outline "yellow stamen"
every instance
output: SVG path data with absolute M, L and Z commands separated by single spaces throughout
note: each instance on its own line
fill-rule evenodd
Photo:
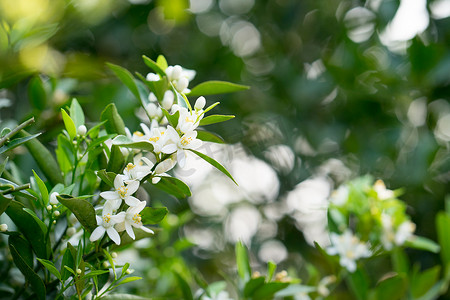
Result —
M 109 214 L 107 214 L 103 216 L 103 220 L 105 223 L 109 223 L 111 219 L 111 215 Z
M 136 131 L 132 134 L 140 137 L 142 137 L 144 134 L 143 133 L 139 131 Z
M 119 195 L 122 199 L 125 197 L 128 190 L 128 188 L 124 186 L 121 186 L 117 191 Z
M 192 142 L 192 137 L 183 137 L 180 143 L 181 143 L 182 146 L 186 146 L 189 145 L 190 142 Z
M 149 141 L 152 142 L 157 142 L 160 138 L 157 136 L 149 138 Z
M 141 222 L 141 218 L 142 219 L 140 214 L 138 213 L 134 214 L 134 215 L 132 219 L 136 224 L 139 224 Z
M 135 166 L 135 165 L 131 163 L 128 163 L 126 167 L 126 169 L 129 173 Z

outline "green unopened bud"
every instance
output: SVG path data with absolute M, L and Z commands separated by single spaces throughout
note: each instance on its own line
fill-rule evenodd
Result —
M 78 268 L 77 268 L 76 272 L 78 275 L 82 273 L 82 270 Z

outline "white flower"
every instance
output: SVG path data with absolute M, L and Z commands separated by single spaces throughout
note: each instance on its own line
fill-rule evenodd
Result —
M 50 195 L 49 199 L 49 203 L 52 205 L 57 205 L 59 202 L 56 197 L 57 196 L 60 194 L 58 192 L 54 192 Z
M 202 112 L 198 111 L 193 111 L 191 112 L 187 109 L 183 107 L 178 107 L 179 114 L 178 123 L 176 129 L 182 132 L 182 133 L 186 133 L 194 130 L 199 126 L 200 120 L 201 120 L 203 116 Z
M 152 128 L 152 129 L 148 137 L 148 139 L 153 146 L 154 148 L 153 152 L 157 154 L 159 154 L 164 146 L 166 145 L 167 139 L 166 129 L 164 128 Z
M 146 80 L 149 81 L 158 81 L 160 80 L 160 76 L 154 73 L 148 73 L 146 77 Z
M 343 185 L 341 186 L 331 194 L 330 202 L 337 206 L 342 206 L 346 204 L 347 203 L 349 194 L 349 190 L 347 186 Z
M 194 78 L 196 73 L 192 70 L 184 69 L 180 66 L 178 65 L 174 65 L 176 66 L 169 66 L 165 71 L 166 74 L 169 80 L 179 92 L 186 93 L 190 92 L 190 90 L 186 88 L 188 87 L 190 81 Z
M 128 163 L 127 165 L 124 169 L 123 179 L 125 183 L 130 184 L 131 182 L 136 180 L 139 181 L 144 177 L 151 172 L 151 167 L 153 167 L 147 164 L 148 159 L 145 159 L 139 154 L 134 157 L 133 162 L 134 163 Z
M 136 192 L 139 187 L 139 182 L 135 181 L 131 181 L 128 185 L 125 185 L 122 175 L 117 175 L 114 181 L 114 185 L 115 191 L 108 191 L 100 193 L 101 197 L 107 200 L 106 204 L 110 204 L 113 210 L 117 210 L 120 206 L 123 199 L 127 205 L 132 206 L 136 206 L 141 201 L 131 195 Z
M 202 145 L 202 141 L 196 138 L 197 134 L 197 131 L 192 131 L 185 134 L 180 137 L 174 128 L 168 125 L 167 131 L 168 137 L 173 143 L 167 145 L 162 148 L 162 153 L 171 154 L 176 152 L 178 162 L 181 168 L 185 166 L 186 156 L 184 150 L 187 149 L 196 149 Z
M 149 233 L 154 233 L 153 231 L 143 226 L 143 224 L 141 220 L 141 216 L 139 213 L 144 209 L 146 205 L 146 201 L 142 201 L 137 205 L 133 207 L 129 207 L 125 213 L 125 217 L 123 222 L 116 225 L 116 229 L 120 232 L 124 230 L 126 230 L 127 234 L 134 240 L 135 239 L 135 235 L 132 227 L 139 228 Z
M 381 200 L 385 200 L 390 199 L 395 197 L 394 191 L 387 189 L 383 181 L 381 180 L 377 180 L 374 185 L 373 188 L 376 192 L 379 199 Z
M 395 231 L 393 226 L 393 222 L 392 217 L 386 214 L 382 214 L 381 219 L 382 226 L 383 228 L 383 232 L 380 238 L 384 248 L 389 251 L 393 248 L 394 244 L 397 246 L 401 246 L 402 245 L 413 236 L 413 232 L 415 231 L 415 224 L 410 221 L 405 221 L 398 226 Z
M 110 239 L 114 241 L 118 246 L 120 243 L 120 237 L 118 233 L 114 227 L 114 225 L 123 221 L 126 213 L 122 212 L 116 215 L 112 214 L 113 209 L 111 205 L 107 203 L 103 208 L 102 217 L 96 216 L 97 223 L 98 227 L 93 231 L 90 237 L 90 241 L 93 242 L 97 240 L 102 238 L 106 232 Z
M 416 227 L 416 225 L 410 221 L 405 221 L 397 227 L 397 231 L 395 235 L 395 242 L 398 246 L 402 245 L 408 240 L 412 237 Z
M 326 252 L 330 255 L 339 255 L 340 259 L 340 265 L 345 268 L 350 272 L 354 272 L 356 269 L 356 261 L 360 258 L 367 257 L 371 257 L 371 252 L 368 248 L 366 244 L 361 242 L 357 237 L 353 235 L 351 231 L 347 229 L 341 236 L 335 233 L 331 233 L 330 238 L 332 245 L 326 248 Z

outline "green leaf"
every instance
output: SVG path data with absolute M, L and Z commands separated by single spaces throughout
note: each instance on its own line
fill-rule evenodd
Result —
M 159 66 L 157 62 L 155 62 L 146 56 L 145 55 L 141 57 L 143 58 L 145 64 L 150 68 L 156 73 L 160 75 L 162 77 L 166 76 L 165 71 Z
M 11 254 L 14 262 L 17 267 L 22 273 L 30 284 L 32 289 L 36 293 L 37 299 L 41 300 L 45 300 L 46 296 L 46 291 L 45 286 L 42 280 L 27 264 L 13 245 L 10 245 Z
M 61 110 L 64 124 L 67 131 L 71 140 L 73 140 L 76 136 L 77 132 L 74 121 L 72 119 L 62 107 Z
M 45 232 L 41 230 L 40 224 L 28 213 L 23 210 L 24 205 L 19 202 L 13 200 L 10 204 L 6 210 L 6 214 L 10 217 L 20 231 L 30 243 L 36 255 L 41 258 L 47 258 L 50 252 L 50 242 L 46 237 Z
M 8 243 L 10 247 L 14 246 L 17 251 L 28 266 L 33 269 L 34 267 L 34 259 L 32 249 L 30 243 L 19 235 L 10 235 L 8 239 Z
M 201 130 L 197 130 L 197 138 L 203 141 L 217 143 L 218 143 L 222 144 L 226 142 L 223 139 L 223 138 L 216 134 L 208 131 Z
M 346 280 L 350 288 L 358 300 L 366 300 L 367 298 L 368 291 L 369 285 L 367 277 L 367 275 L 363 273 L 360 269 L 356 269 L 354 273 L 349 273 L 347 277 L 346 276 Z M 379 299 L 384 299 L 382 298 L 376 298 Z M 384 298 L 386 299 L 390 298 L 388 297 L 389 298 Z
M 101 297 L 100 300 L 152 300 L 149 298 L 144 298 L 139 296 L 128 294 L 116 293 L 112 293 Z
M 220 171 L 230 178 L 237 186 L 237 184 L 236 182 L 230 173 L 219 163 L 210 157 L 202 153 L 192 149 L 188 149 L 215 167 Z
M 244 293 L 244 297 L 252 297 L 255 291 L 256 290 L 265 283 L 265 278 L 263 277 L 258 277 L 254 278 L 251 278 L 245 285 L 243 293 Z
M 249 262 L 247 250 L 245 246 L 244 246 L 242 242 L 238 242 L 235 247 L 236 261 L 238 272 L 239 275 L 242 279 L 247 280 L 251 277 L 251 270 Z
M 73 268 L 75 268 L 75 260 L 73 257 L 69 248 L 66 248 L 66 249 L 63 256 L 61 264 L 61 277 L 62 281 L 66 281 L 71 275 L 71 273 L 74 274 Z M 70 242 L 66 244 L 70 245 Z
M 408 273 L 409 271 L 410 261 L 409 263 L 408 257 L 405 252 L 402 248 L 397 247 L 393 249 L 391 256 L 394 269 L 397 273 Z
M 86 274 L 82 277 L 81 276 L 81 280 L 83 280 L 91 278 L 95 276 L 96 276 L 104 274 L 109 273 L 109 270 L 95 270 L 93 271 L 92 271 Z
M 123 121 L 118 112 L 116 107 L 114 103 L 108 104 L 101 114 L 101 121 L 105 121 L 106 123 L 104 124 L 105 130 L 106 128 L 107 133 L 112 134 L 116 133 L 117 134 L 126 135 L 125 126 Z
M 173 114 L 171 114 L 166 110 L 163 108 L 161 108 L 162 111 L 164 115 L 167 119 L 170 125 L 174 128 L 176 128 L 178 123 L 179 117 L 179 111 L 177 111 Z
M 414 236 L 409 240 L 406 241 L 404 245 L 407 247 L 409 247 L 421 250 L 429 251 L 434 253 L 438 253 L 440 250 L 440 245 L 431 240 L 427 238 L 418 236 Z
M 38 76 L 35 76 L 30 80 L 28 88 L 28 96 L 32 106 L 41 111 L 45 109 L 46 107 L 47 97 L 46 93 L 42 79 Z
M 130 276 L 132 277 L 127 277 L 120 281 L 117 285 L 117 286 L 120 285 L 131 282 L 139 280 L 143 279 L 141 278 L 143 277 L 134 276 Z
M 117 280 L 117 275 L 115 269 L 115 265 L 114 261 L 112 257 L 106 249 L 103 249 L 104 254 L 107 258 L 110 264 L 112 269 L 113 269 L 114 279 L 115 280 Z
M 217 123 L 224 122 L 231 119 L 235 117 L 236 116 L 230 115 L 209 115 L 211 116 L 204 117 L 204 118 L 200 120 L 199 125 L 202 126 L 213 124 Z
M 18 138 L 12 140 L 0 148 L 0 154 L 15 148 L 41 135 L 41 133 L 36 134 L 32 135 L 26 137 Z
M 0 176 L 2 175 L 4 170 L 5 170 L 6 165 L 9 159 L 9 157 L 6 157 L 2 163 L 0 165 Z
M 445 266 L 449 265 L 450 261 L 450 215 L 444 212 L 439 212 L 436 218 L 436 227 L 438 240 L 441 247 L 441 257 L 443 265 Z
M 432 268 L 428 269 L 423 272 L 416 271 L 418 272 L 412 276 L 410 287 L 411 287 L 411 292 L 414 298 L 418 298 L 424 295 L 428 291 L 433 287 L 439 279 L 440 272 L 442 267 L 438 265 Z
M 156 63 L 162 70 L 166 70 L 168 68 L 168 64 L 164 56 L 163 55 L 159 55 L 157 58 Z
M 69 112 L 72 119 L 77 129 L 80 126 L 85 124 L 85 118 L 84 113 L 82 108 L 78 102 L 74 97 L 72 100 L 72 101 Z
M 278 292 L 288 287 L 290 283 L 286 282 L 269 282 L 260 287 L 256 289 L 252 296 L 253 299 L 258 300 L 269 299 L 273 299 L 273 295 Z
M 58 183 L 63 183 L 63 178 L 58 164 L 53 156 L 49 150 L 36 139 L 32 139 L 25 144 L 31 154 L 37 163 L 40 169 L 48 180 L 52 186 Z M 25 131 L 23 130 L 17 134 L 23 137 L 31 136 Z
M 174 177 L 164 176 L 159 177 L 161 178 L 159 182 L 155 184 L 156 187 L 166 192 L 167 193 L 172 195 L 179 199 L 183 199 L 188 197 L 191 196 L 191 192 L 189 187 L 182 181 Z
M 185 95 L 181 93 L 176 90 L 172 83 L 170 83 L 170 86 L 172 91 L 176 97 L 175 97 L 177 101 L 177 104 L 188 109 L 190 111 L 192 111 L 192 108 L 188 100 Z
M 61 275 L 59 271 L 56 268 L 52 262 L 48 260 L 42 259 L 37 258 L 38 261 L 51 273 L 57 278 L 60 280 L 61 280 Z
M 376 299 L 390 299 L 394 300 L 405 299 L 406 294 L 407 290 L 407 282 L 403 275 L 398 275 L 386 279 L 380 282 L 376 288 Z
M 34 218 L 36 222 L 39 226 L 41 228 L 42 232 L 47 233 L 47 227 L 43 221 L 37 216 L 35 212 L 27 208 L 23 208 L 23 210 L 29 214 Z
M 145 141 L 135 142 L 131 139 L 123 135 L 120 135 L 115 138 L 114 138 L 112 142 L 114 146 L 115 145 L 134 149 L 143 150 L 151 152 L 154 150 L 153 146 L 149 141 Z
M 125 158 L 123 154 L 118 145 L 112 145 L 111 150 L 111 152 L 109 160 L 107 167 L 107 171 L 117 173 L 121 173 L 123 169 L 125 162 Z
M 106 123 L 107 122 L 106 120 L 97 124 L 91 128 L 87 131 L 86 135 L 91 137 L 92 139 L 96 139 L 100 131 L 100 127 Z
M 146 225 L 149 224 L 156 224 L 161 222 L 165 217 L 168 213 L 168 211 L 166 207 L 158 208 L 145 207 L 140 214 L 141 214 L 142 219 L 142 223 Z
M 174 271 L 175 272 L 173 272 L 178 282 L 178 285 L 182 292 L 183 298 L 185 300 L 193 300 L 192 292 L 189 286 L 189 285 L 183 277 L 178 273 Z
M 303 285 L 297 284 L 292 284 L 280 291 L 275 294 L 275 297 L 280 298 L 285 297 L 294 296 L 298 294 L 306 294 L 317 291 L 317 288 L 310 286 Z
M 41 195 L 43 203 L 43 206 L 46 206 L 49 200 L 49 195 L 48 190 L 45 184 L 39 177 L 35 172 L 36 171 L 32 170 L 33 173 Z
M 75 152 L 72 142 L 68 139 L 66 135 L 62 134 L 59 134 L 57 138 L 57 146 L 56 151 L 55 149 L 57 159 L 60 167 L 65 174 L 72 170 L 75 160 L 75 156 L 74 152 Z
M 267 273 L 267 281 L 269 282 L 271 281 L 273 276 L 275 273 L 277 266 L 274 262 L 270 261 L 268 262 Z
M 191 96 L 200 96 L 220 94 L 236 92 L 246 90 L 250 88 L 247 86 L 232 83 L 223 81 L 208 81 L 200 84 L 192 88 L 191 92 L 186 95 Z
M 145 77 L 143 77 L 140 73 L 136 72 L 137 77 L 150 89 L 150 91 L 154 93 L 160 103 L 163 99 L 165 93 L 168 88 L 168 82 L 167 77 L 163 77 L 161 80 L 155 81 L 147 81 Z
M 100 178 L 107 184 L 111 187 L 114 187 L 114 180 L 117 175 L 117 174 L 112 172 L 108 172 L 104 169 L 97 171 L 97 176 Z
M 76 217 L 83 227 L 87 229 L 91 233 L 97 226 L 95 210 L 91 203 L 83 199 L 73 197 L 69 195 L 59 195 L 57 197 L 58 201 L 69 209 Z
M 88 152 L 92 151 L 93 149 L 101 144 L 107 140 L 112 138 L 116 136 L 115 134 L 107 134 L 109 135 L 102 136 L 92 140 L 89 144 L 86 150 Z
M 0 215 L 2 215 L 8 207 L 13 199 L 13 197 L 12 196 L 4 195 L 1 192 L 0 195 Z
M 107 65 L 116 75 L 120 80 L 132 93 L 140 102 L 141 100 L 140 94 L 136 84 L 134 76 L 127 70 L 124 68 L 120 66 L 109 63 L 107 63 Z

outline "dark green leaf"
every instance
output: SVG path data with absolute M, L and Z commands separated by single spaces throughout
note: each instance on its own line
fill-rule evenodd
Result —
M 360 269 L 356 269 L 354 273 L 349 273 L 347 277 L 346 278 L 348 284 L 350 288 L 358 300 L 366 300 L 367 298 L 369 285 L 367 277 Z M 377 298 L 380 299 L 384 299 L 382 298 Z
M 116 133 L 117 134 L 126 135 L 125 126 L 123 121 L 118 112 L 116 107 L 114 103 L 110 103 L 112 104 L 107 105 L 105 109 L 103 111 L 101 115 L 101 121 L 107 121 L 104 125 L 105 129 L 106 129 L 107 133 L 112 134 Z
M 0 177 L 3 173 L 3 171 L 4 171 L 9 158 L 10 157 L 6 157 L 2 163 L 0 165 Z
M 253 294 L 252 297 L 254 300 L 273 299 L 273 295 L 278 292 L 288 287 L 290 283 L 286 282 L 269 282 L 258 288 L 256 290 Z
M 72 101 L 69 112 L 72 119 L 74 123 L 76 128 L 77 128 L 80 126 L 85 124 L 85 120 L 84 113 L 82 108 L 78 102 L 74 97 L 72 100 Z
M 56 268 L 52 262 L 48 260 L 42 259 L 37 258 L 38 261 L 48 270 L 57 278 L 60 280 L 61 280 L 61 275 L 59 271 Z
M 193 300 L 192 292 L 190 288 L 188 283 L 186 281 L 179 273 L 175 272 L 174 273 L 174 274 L 178 282 L 178 285 L 181 289 L 183 297 L 184 300 Z
M 161 222 L 165 217 L 168 213 L 168 211 L 166 207 L 161 208 L 157 208 L 145 207 L 140 214 L 141 214 L 142 218 L 142 223 L 146 225 L 149 224 L 156 224 Z
M 43 258 L 47 258 L 50 252 L 50 242 L 46 239 L 45 232 L 42 231 L 40 226 L 34 218 L 28 213 L 23 210 L 24 205 L 18 202 L 13 200 L 9 206 L 6 210 L 6 214 L 10 217 L 20 231 L 31 244 L 33 250 L 38 257 Z
M 138 88 L 135 82 L 134 76 L 127 70 L 124 68 L 120 66 L 109 63 L 107 63 L 108 67 L 113 71 L 120 80 L 132 93 L 139 101 L 141 100 Z
M 444 212 L 439 212 L 436 218 L 436 225 L 438 240 L 441 247 L 441 256 L 442 262 L 444 266 L 449 265 L 450 261 L 450 215 Z
M 8 207 L 11 202 L 13 199 L 14 198 L 10 195 L 3 195 L 1 192 L 0 194 L 0 215 L 2 215 Z
M 32 139 L 25 144 L 31 154 L 37 163 L 39 167 L 49 181 L 51 185 L 55 185 L 58 183 L 63 183 L 63 178 L 58 164 L 49 150 L 36 139 Z M 31 136 L 25 131 L 23 130 L 17 134 L 23 137 Z
M 244 246 L 242 242 L 237 242 L 235 248 L 236 260 L 238 272 L 239 275 L 242 279 L 247 280 L 250 278 L 251 274 L 251 270 L 249 262 L 247 250 L 245 246 Z
M 187 197 L 191 196 L 191 192 L 189 188 L 185 183 L 178 179 L 174 177 L 165 176 L 161 176 L 159 181 L 155 186 L 160 189 L 174 196 L 179 199 L 183 199 Z
M 47 97 L 46 92 L 44 86 L 44 84 L 39 76 L 35 76 L 30 80 L 28 88 L 28 96 L 32 106 L 41 111 L 45 109 L 46 107 Z
M 39 226 L 41 228 L 42 232 L 47 233 L 47 227 L 43 221 L 37 216 L 35 212 L 27 208 L 23 208 L 23 210 L 29 214 L 34 218 L 36 222 Z
M 45 286 L 41 278 L 34 272 L 32 268 L 30 268 L 21 256 L 13 245 L 10 245 L 11 254 L 13 258 L 15 264 L 29 282 L 34 292 L 36 293 L 37 299 L 45 300 L 46 296 L 46 291 Z
M 376 299 L 390 299 L 394 300 L 405 299 L 407 290 L 407 283 L 405 278 L 401 275 L 397 275 L 386 279 L 382 281 L 377 285 L 376 290 Z
M 205 116 L 202 120 L 201 118 L 199 125 L 202 126 L 213 124 L 217 123 L 224 122 L 231 119 L 235 117 L 236 116 L 230 115 L 211 115 L 206 117 Z
M 212 133 L 208 131 L 201 130 L 197 130 L 197 138 L 203 141 L 217 143 L 218 143 L 222 144 L 226 142 L 221 137 L 214 133 Z
M 91 128 L 87 131 L 86 135 L 91 137 L 92 139 L 96 139 L 100 131 L 100 127 L 107 122 L 106 120 L 97 124 Z
M 192 149 L 188 149 L 209 163 L 215 167 L 227 176 L 237 185 L 236 181 L 234 179 L 230 173 L 219 163 L 210 157 L 202 153 Z
M 71 275 L 72 272 L 72 274 L 74 273 L 73 268 L 75 268 L 75 260 L 70 251 L 69 248 L 66 248 L 66 249 L 63 256 L 61 264 L 61 279 L 64 281 L 68 279 Z M 69 245 L 70 245 L 70 243 L 66 243 Z M 70 270 L 66 269 L 69 268 L 70 268 Z
M 155 62 L 146 56 L 145 55 L 141 57 L 143 58 L 145 64 L 149 67 L 156 73 L 160 75 L 162 77 L 166 76 L 165 71 Z
M 405 246 L 421 250 L 429 251 L 434 253 L 438 253 L 440 250 L 440 245 L 431 240 L 427 238 L 418 236 L 414 236 L 409 240 L 405 242 Z
M 121 173 L 123 169 L 125 162 L 125 158 L 119 146 L 117 145 L 113 145 L 112 144 L 110 157 L 108 162 L 107 169 L 108 172 Z
M 42 133 L 40 133 L 29 136 L 20 138 L 18 138 L 14 139 L 7 143 L 3 146 L 0 149 L 0 154 L 15 148 L 35 138 L 41 134 Z
M 265 283 L 265 278 L 263 277 L 255 277 L 257 278 L 252 278 L 245 284 L 244 291 L 244 297 L 252 297 L 255 291 Z
M 101 170 L 97 172 L 97 176 L 100 178 L 107 184 L 111 187 L 114 187 L 114 180 L 117 175 L 117 174 L 112 172 L 108 172 L 104 169 Z
M 43 206 L 46 206 L 49 200 L 49 194 L 47 188 L 45 184 L 39 177 L 35 172 L 36 171 L 32 170 L 35 179 L 39 189 L 42 199 Z
M 19 235 L 10 235 L 8 239 L 8 243 L 10 247 L 13 246 L 20 255 L 23 260 L 29 267 L 33 269 L 34 267 L 34 259 L 32 249 L 30 243 Z
M 91 203 L 83 199 L 73 197 L 69 195 L 60 195 L 56 197 L 59 201 L 59 202 L 68 208 L 76 217 L 81 224 L 91 233 L 97 226 L 95 210 Z
M 247 86 L 221 81 L 208 81 L 200 84 L 194 87 L 188 95 L 189 96 L 200 96 L 220 94 L 236 92 L 249 89 L 249 87 Z
M 178 123 L 179 117 L 179 111 L 177 111 L 173 114 L 171 114 L 166 110 L 163 108 L 161 108 L 164 115 L 167 119 L 170 125 L 174 128 L 176 128 Z

